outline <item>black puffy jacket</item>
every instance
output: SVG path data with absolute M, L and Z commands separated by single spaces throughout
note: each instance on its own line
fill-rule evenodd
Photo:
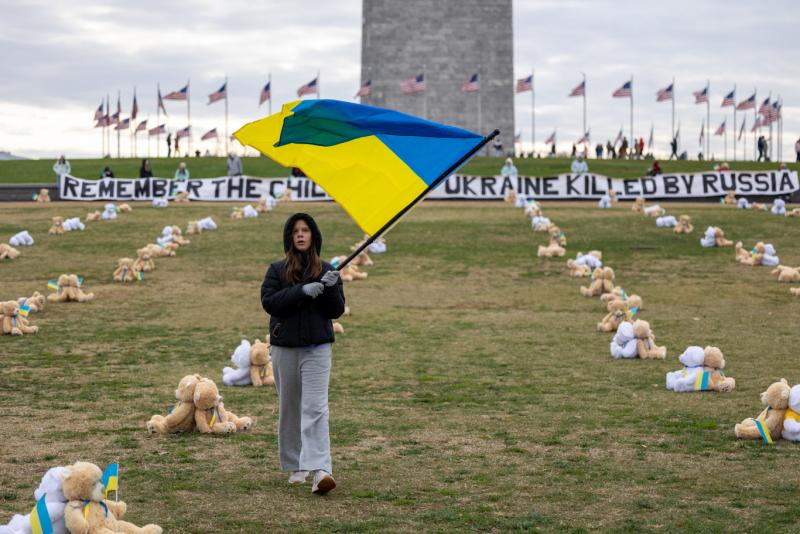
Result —
M 266 273 L 261 289 L 261 300 L 263 309 L 270 315 L 270 343 L 275 346 L 290 347 L 299 347 L 334 342 L 332 320 L 341 316 L 344 311 L 345 301 L 341 279 L 335 286 L 325 288 L 324 293 L 313 300 L 302 291 L 303 284 L 319 280 L 308 280 L 292 285 L 287 282 L 284 275 L 285 261 L 281 260 L 271 264 Z M 316 252 L 321 253 L 322 237 L 318 227 L 311 216 L 303 213 L 297 213 L 288 219 L 284 228 L 284 250 L 288 251 L 292 246 L 292 230 L 296 220 L 303 219 L 310 227 Z M 322 274 L 334 269 L 328 262 L 323 262 Z

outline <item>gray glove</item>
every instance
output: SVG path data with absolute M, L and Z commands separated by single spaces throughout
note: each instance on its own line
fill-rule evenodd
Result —
M 327 287 L 331 287 L 337 284 L 340 278 L 340 274 L 338 270 L 330 270 L 325 273 L 321 278 L 321 283 Z
M 312 298 L 315 298 L 322 294 L 324 290 L 324 285 L 319 282 L 312 282 L 302 286 L 302 290 L 304 293 Z

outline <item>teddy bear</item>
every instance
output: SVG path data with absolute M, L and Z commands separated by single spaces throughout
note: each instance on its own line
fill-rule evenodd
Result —
M 91 301 L 94 297 L 94 293 L 84 293 L 81 288 L 82 280 L 75 274 L 68 275 L 63 274 L 58 277 L 56 293 L 52 293 L 48 295 L 47 300 L 53 302 L 67 302 L 71 301 L 82 302 Z
M 343 326 L 340 322 L 336 321 L 332 321 L 333 330 L 334 334 L 344 334 L 345 331 Z
M 35 501 L 39 501 L 43 496 L 52 528 L 52 534 L 66 534 L 67 532 L 64 520 L 64 513 L 67 501 L 62 492 L 62 476 L 67 468 L 58 466 L 49 469 L 42 478 L 38 487 L 33 493 Z M 15 514 L 7 525 L 0 525 L 0 534 L 20 534 L 32 532 L 30 513 L 25 515 Z
M 776 254 L 774 246 L 770 244 L 766 244 L 762 242 L 758 242 L 750 253 L 749 258 L 745 257 L 741 252 L 737 253 L 737 261 L 743 264 L 753 266 L 777 266 L 780 262 L 779 258 Z
M 355 265 L 351 262 L 342 269 L 340 271 L 340 275 L 342 280 L 347 282 L 351 282 L 355 280 L 362 280 L 368 278 L 368 273 L 361 271 L 357 265 Z
M 371 259 L 366 251 L 361 251 L 351 262 L 351 264 L 357 266 L 371 266 L 375 264 Z M 347 258 L 345 257 L 340 257 L 340 262 Z
M 50 202 L 51 200 L 49 196 L 49 190 L 45 188 L 40 188 L 39 193 L 34 195 L 34 200 L 39 203 Z
M 567 247 L 567 239 L 565 233 L 557 226 L 553 226 L 547 231 L 550 237 L 550 241 L 558 243 L 562 247 Z
M 179 246 L 175 243 L 165 243 L 163 246 L 159 244 L 155 243 L 149 244 L 143 247 L 139 250 L 145 250 L 152 257 L 174 257 Z
M 56 217 L 52 217 L 52 224 L 48 231 L 48 235 L 60 235 L 65 233 L 64 224 L 64 218 L 59 216 L 54 216 Z
M 105 487 L 101 481 L 103 473 L 99 467 L 91 463 L 79 461 L 65 469 L 62 474 L 61 485 L 64 496 L 68 501 L 65 510 L 64 518 L 67 529 L 72 534 L 160 534 L 164 531 L 159 525 L 149 524 L 142 527 L 121 520 L 128 508 L 124 501 L 113 501 L 104 499 Z
M 790 288 L 790 292 L 793 296 L 800 297 L 800 287 L 796 288 Z
M 635 358 L 637 354 L 637 340 L 634 334 L 633 324 L 624 320 L 619 325 L 615 335 L 610 344 L 610 353 L 614 359 L 618 359 L 622 358 L 626 359 Z
M 678 222 L 673 229 L 674 233 L 679 234 L 689 234 L 693 232 L 693 227 L 691 223 L 691 217 L 687 215 L 681 215 L 678 220 Z
M 152 201 L 152 207 L 155 208 L 167 208 L 168 206 L 168 199 L 162 197 L 160 198 L 154 198 Z
M 540 214 L 541 215 L 534 215 L 531 219 L 531 224 L 534 231 L 539 232 L 548 232 L 553 225 L 550 219 Z
M 715 246 L 720 247 L 732 246 L 733 242 L 725 238 L 724 231 L 720 228 L 715 226 Z
M 37 291 L 33 291 L 35 292 L 29 297 L 23 297 L 18 299 L 19 306 L 28 306 L 30 312 L 39 312 L 44 311 L 46 301 L 46 297 Z
M 100 220 L 101 219 L 101 215 L 100 211 L 96 210 L 95 211 L 87 213 L 87 215 L 85 219 L 86 222 L 95 222 Z
M 795 208 L 788 212 L 787 211 L 787 216 L 790 217 L 800 217 L 800 208 Z
M 212 217 L 206 217 L 197 221 L 199 226 L 204 230 L 217 230 L 217 225 Z
M 773 215 L 786 216 L 787 213 L 785 205 L 785 200 L 778 198 L 774 202 L 771 208 L 771 212 Z
M 609 293 L 613 291 L 615 287 L 615 274 L 614 270 L 610 267 L 606 266 L 607 267 L 603 267 L 603 293 Z
M 612 201 L 611 196 L 607 193 L 603 195 L 602 195 L 598 202 L 598 208 L 604 209 L 608 209 L 612 208 Z
M 188 223 L 186 231 L 187 235 L 194 235 L 202 233 L 202 228 L 197 220 L 193 220 Z
M 189 193 L 186 191 L 180 191 L 175 194 L 174 201 L 176 203 L 189 203 L 190 201 L 189 197 Z
M 155 269 L 155 265 L 154 261 L 151 256 L 148 249 L 143 248 L 137 250 L 137 258 L 133 265 L 133 270 L 140 272 L 150 272 Z
M 256 209 L 257 212 L 264 213 L 274 209 L 276 202 L 275 198 L 270 195 L 265 196 L 260 198 L 257 204 Z
M 644 197 L 639 196 L 635 198 L 634 202 L 631 209 L 635 212 L 642 213 L 644 209 L 645 200 Z
M 517 194 L 515 190 L 513 188 L 509 187 L 506 191 L 504 197 L 504 201 L 513 205 L 515 205 L 516 204 Z
M 728 190 L 725 195 L 722 199 L 722 204 L 726 206 L 734 206 L 737 204 L 737 200 L 735 196 L 735 190 Z
M 134 281 L 136 278 L 136 271 L 134 268 L 134 260 L 130 258 L 120 258 L 117 263 L 117 267 L 113 274 L 113 280 L 119 282 L 125 283 Z
M 772 443 L 773 440 L 781 437 L 784 424 L 785 413 L 789 407 L 790 389 L 786 379 L 782 378 L 777 382 L 771 384 L 760 396 L 762 404 L 767 407 L 755 418 L 748 418 L 735 425 L 734 430 L 735 436 L 740 439 L 761 439 L 767 443 Z
M 250 359 L 251 346 L 250 342 L 246 340 L 242 340 L 240 344 L 231 355 L 230 360 L 234 365 L 234 367 L 223 367 L 223 384 L 227 386 L 245 386 L 251 384 L 251 366 Z
M 104 206 L 104 210 L 101 215 L 101 219 L 106 220 L 115 220 L 118 216 L 117 211 L 117 207 L 113 203 L 109 203 Z
M 729 241 L 724 239 L 724 234 L 720 228 L 710 226 L 706 230 L 703 237 L 699 240 L 702 247 L 707 248 L 712 248 L 716 246 L 728 246 L 726 245 L 719 245 L 720 242 L 724 243 Z M 718 230 L 722 235 L 723 237 L 721 241 L 718 238 Z
M 195 374 L 185 376 L 181 379 L 175 392 L 176 404 L 171 408 L 166 416 L 158 414 L 153 415 L 146 424 L 147 429 L 149 433 L 166 434 L 184 432 L 190 432 L 196 430 L 194 398 L 196 384 L 203 378 L 199 375 Z
M 258 217 L 258 211 L 249 204 L 245 205 L 242 209 L 242 213 L 245 219 L 246 218 L 254 218 Z
M 778 275 L 778 282 L 800 282 L 800 268 L 794 268 L 787 266 L 779 265 L 771 271 L 771 274 Z
M 794 385 L 790 390 L 788 406 L 784 416 L 783 427 L 781 436 L 784 440 L 793 441 L 800 441 L 800 385 Z
M 611 332 L 617 330 L 621 322 L 626 321 L 628 306 L 624 300 L 619 299 L 617 300 L 612 300 L 607 303 L 607 315 L 596 325 L 599 332 Z
M 723 354 L 718 347 L 708 346 L 704 348 L 703 374 L 700 380 L 699 390 L 704 390 L 720 392 L 732 392 L 735 388 L 735 379 L 726 376 L 723 370 L 725 367 L 725 362 Z
M 273 370 L 270 353 L 269 335 L 264 342 L 256 339 L 251 348 L 250 353 L 250 376 L 252 384 L 257 387 L 265 385 L 275 385 Z M 334 332 L 336 326 L 334 322 Z
M 652 332 L 648 322 L 640 319 L 635 321 L 633 324 L 634 335 L 637 340 L 637 353 L 640 359 L 664 359 L 666 356 L 666 347 L 655 346 L 655 337 Z
M 752 261 L 752 257 L 750 252 L 744 249 L 742 241 L 737 241 L 734 247 L 735 253 L 735 260 L 740 263 L 748 264 Z
M 64 221 L 64 230 L 68 232 L 71 231 L 81 231 L 85 230 L 85 226 L 83 222 L 82 223 L 78 217 L 72 217 L 74 218 L 69 218 Z
M 673 216 L 661 216 L 656 219 L 656 227 L 677 227 L 677 219 Z
M 282 203 L 288 203 L 292 201 L 291 190 L 288 188 L 286 188 L 277 200 L 277 202 Z
M 9 239 L 9 245 L 13 247 L 24 246 L 31 246 L 35 243 L 28 231 L 23 231 L 16 234 Z
M 19 303 L 13 300 L 4 302 L 0 305 L 0 332 L 4 335 L 16 335 L 21 336 L 25 334 L 35 334 L 39 331 L 39 326 L 30 326 L 27 319 L 20 315 Z
M 9 244 L 0 243 L 0 261 L 7 258 L 12 260 L 17 258 L 20 254 L 20 252 Z
M 233 207 L 230 215 L 230 219 L 233 220 L 240 220 L 244 218 L 244 215 L 241 208 L 237 207 Z
M 739 209 L 751 209 L 752 207 L 751 203 L 749 202 L 747 198 L 743 197 L 741 197 L 737 200 L 736 207 Z
M 764 250 L 763 255 L 761 259 L 761 265 L 774 267 L 780 264 L 780 261 L 776 251 L 773 245 L 768 243 L 764 245 Z
M 191 241 L 183 237 L 180 227 L 174 225 L 163 228 L 162 235 L 167 236 L 166 232 L 169 228 L 169 235 L 173 243 L 175 243 L 180 246 L 185 246 L 191 243 Z
M 127 213 L 132 211 L 132 207 L 128 204 L 127 203 L 123 203 L 118 206 L 118 211 L 122 213 Z
M 677 392 L 686 392 L 695 391 L 695 385 L 697 382 L 697 376 L 703 374 L 704 350 L 701 346 L 689 346 L 678 358 L 679 362 L 685 366 L 680 370 L 666 373 L 666 389 Z
M 211 379 L 203 378 L 196 383 L 193 399 L 195 409 L 194 414 L 197 430 L 202 433 L 222 433 L 226 434 L 249 429 L 253 423 L 249 417 L 240 418 L 231 412 L 227 412 L 224 408 L 223 402 L 216 385 Z
M 578 264 L 576 260 L 568 259 L 567 262 L 567 266 L 569 270 L 569 276 L 574 277 L 583 277 L 591 275 L 591 268 L 587 265 Z
M 526 204 L 524 210 L 525 216 L 532 217 L 537 215 L 541 215 L 541 208 L 535 199 L 531 198 Z
M 567 251 L 556 241 L 551 241 L 546 247 L 540 245 L 537 250 L 537 257 L 563 257 Z
M 590 297 L 600 296 L 603 294 L 604 280 L 605 273 L 603 268 L 599 267 L 593 270 L 592 277 L 589 287 L 581 287 L 580 291 L 583 296 Z
M 769 206 L 765 203 L 753 202 L 751 205 L 752 209 L 762 211 L 767 211 L 769 210 Z
M 665 210 L 657 204 L 647 207 L 643 207 L 643 215 L 650 217 L 659 217 L 665 214 Z

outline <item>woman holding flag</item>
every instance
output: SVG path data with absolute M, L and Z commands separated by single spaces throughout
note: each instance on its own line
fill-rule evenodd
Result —
M 270 316 L 270 331 L 271 356 L 276 387 L 279 398 L 279 414 L 278 435 L 281 470 L 291 472 L 289 482 L 293 484 L 304 483 L 309 473 L 313 474 L 312 493 L 325 494 L 335 487 L 332 471 L 328 422 L 328 389 L 331 365 L 331 344 L 334 340 L 332 321 L 344 313 L 345 301 L 342 284 L 338 270 L 320 259 L 322 235 L 313 218 L 306 213 L 296 213 L 285 222 L 283 235 L 285 259 L 270 264 L 261 288 L 262 307 Z

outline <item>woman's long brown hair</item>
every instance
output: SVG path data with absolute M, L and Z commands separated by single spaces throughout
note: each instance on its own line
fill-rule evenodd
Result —
M 307 253 L 307 265 L 303 258 L 304 254 L 295 249 L 293 242 L 290 249 L 287 251 L 285 261 L 285 277 L 287 282 L 292 285 L 307 280 L 314 280 L 320 276 L 322 269 L 322 264 L 315 247 L 314 240 L 312 233 L 310 246 Z

